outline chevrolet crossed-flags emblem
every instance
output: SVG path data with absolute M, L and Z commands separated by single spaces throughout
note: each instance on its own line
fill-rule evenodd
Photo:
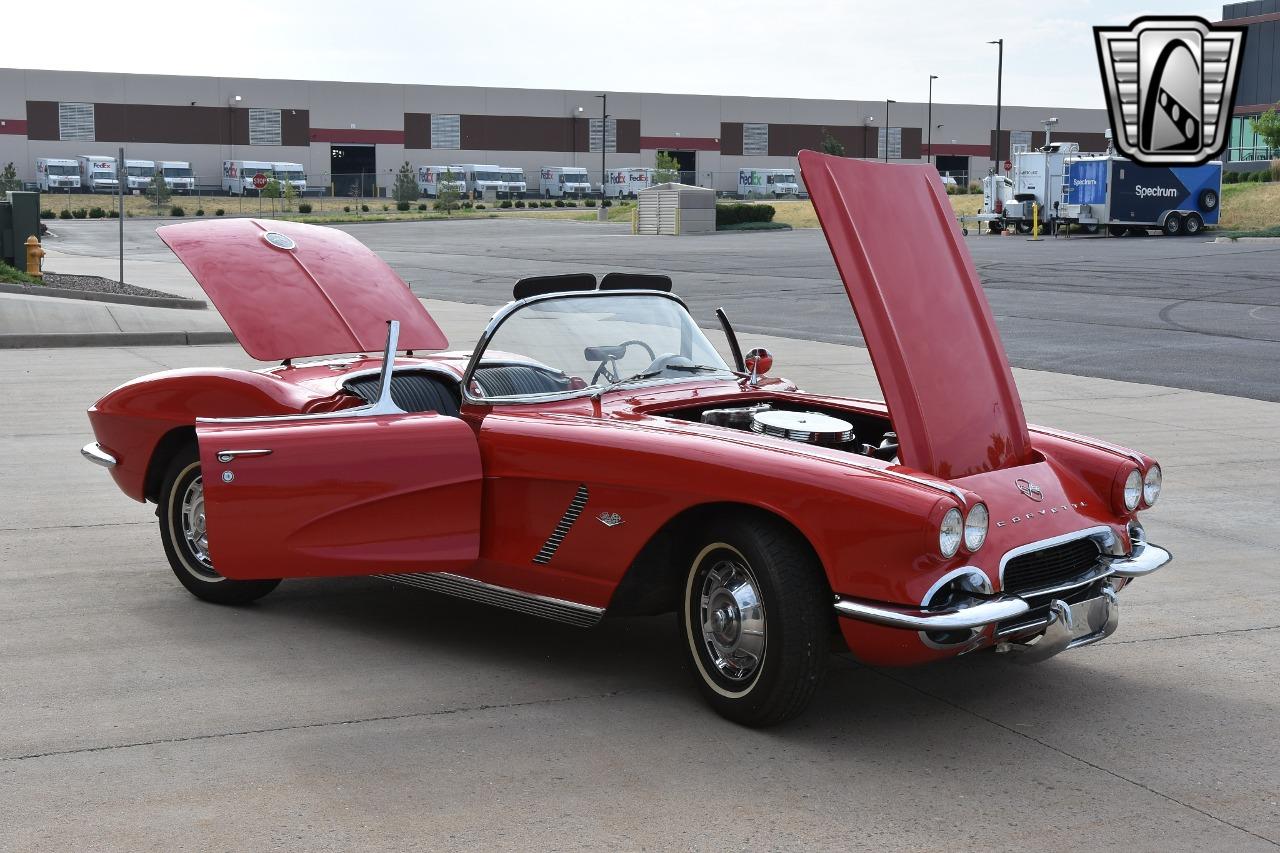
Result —
M 1246 28 L 1215 26 L 1198 17 L 1147 16 L 1136 19 L 1130 27 L 1094 27 L 1096 44 L 1115 144 L 1121 153 L 1137 162 L 1153 165 L 1199 165 L 1219 155 L 1226 146 Z

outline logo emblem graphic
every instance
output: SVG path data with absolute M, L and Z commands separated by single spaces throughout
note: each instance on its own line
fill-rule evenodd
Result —
M 614 527 L 623 523 L 623 517 L 617 513 L 611 512 L 602 512 L 596 518 L 607 527 Z
M 1018 478 L 1015 483 L 1020 492 L 1030 499 L 1038 502 L 1043 500 L 1043 493 L 1039 486 L 1025 479 Z
M 1116 147 L 1128 158 L 1147 165 L 1198 165 L 1209 161 L 1226 147 L 1246 28 L 1215 26 L 1198 17 L 1146 16 L 1136 19 L 1130 27 L 1094 27 L 1096 47 Z

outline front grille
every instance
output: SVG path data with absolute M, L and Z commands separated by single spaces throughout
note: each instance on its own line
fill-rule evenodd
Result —
M 1015 557 L 1006 564 L 1003 577 L 1003 588 L 1006 593 L 1019 594 L 1052 587 L 1072 581 L 1090 569 L 1098 560 L 1100 553 L 1099 547 L 1093 539 L 1086 537 Z

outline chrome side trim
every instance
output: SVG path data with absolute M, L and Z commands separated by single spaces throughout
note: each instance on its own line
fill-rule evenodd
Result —
M 936 611 L 899 607 L 850 598 L 838 599 L 834 606 L 840 616 L 890 627 L 921 631 L 946 631 L 982 628 L 990 624 L 1017 617 L 1029 611 L 1030 605 L 1020 597 L 1003 596 L 966 607 Z
M 1113 444 L 1089 437 L 1040 426 L 1029 426 L 1029 431 L 1037 432 L 1122 456 L 1134 462 L 1142 470 L 1146 469 L 1141 456 L 1134 451 Z
M 1084 538 L 1096 538 L 1101 554 L 1114 554 L 1119 541 L 1111 527 L 1104 525 L 1092 527 L 1032 542 L 1007 551 L 1000 559 L 998 574 L 1001 590 L 1004 586 L 1004 576 L 1007 563 L 1018 556 Z
M 532 560 L 534 564 L 544 565 L 550 562 L 572 526 L 579 518 L 588 500 L 589 492 L 586 484 L 580 484 L 564 513 L 547 539 Z
M 959 489 L 946 483 L 928 480 L 910 475 L 884 469 L 885 474 L 929 487 L 949 494 L 956 498 L 962 508 L 968 508 L 963 492 Z
M 82 447 L 81 453 L 84 458 L 93 463 L 109 469 L 117 466 L 117 460 L 110 454 L 103 450 L 97 442 L 92 442 Z
M 590 627 L 598 623 L 605 613 L 604 609 L 493 585 L 450 573 L 402 573 L 375 575 L 382 579 L 495 606 L 581 627 Z

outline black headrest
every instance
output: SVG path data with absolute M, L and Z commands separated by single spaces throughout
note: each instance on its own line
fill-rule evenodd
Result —
M 599 285 L 599 290 L 628 290 L 633 289 L 661 291 L 670 293 L 672 289 L 672 279 L 666 275 L 611 272 L 604 275 Z
M 518 281 L 513 288 L 514 300 L 520 300 L 532 296 L 563 292 L 591 291 L 596 289 L 597 283 L 595 275 L 590 273 L 578 273 L 527 277 Z

